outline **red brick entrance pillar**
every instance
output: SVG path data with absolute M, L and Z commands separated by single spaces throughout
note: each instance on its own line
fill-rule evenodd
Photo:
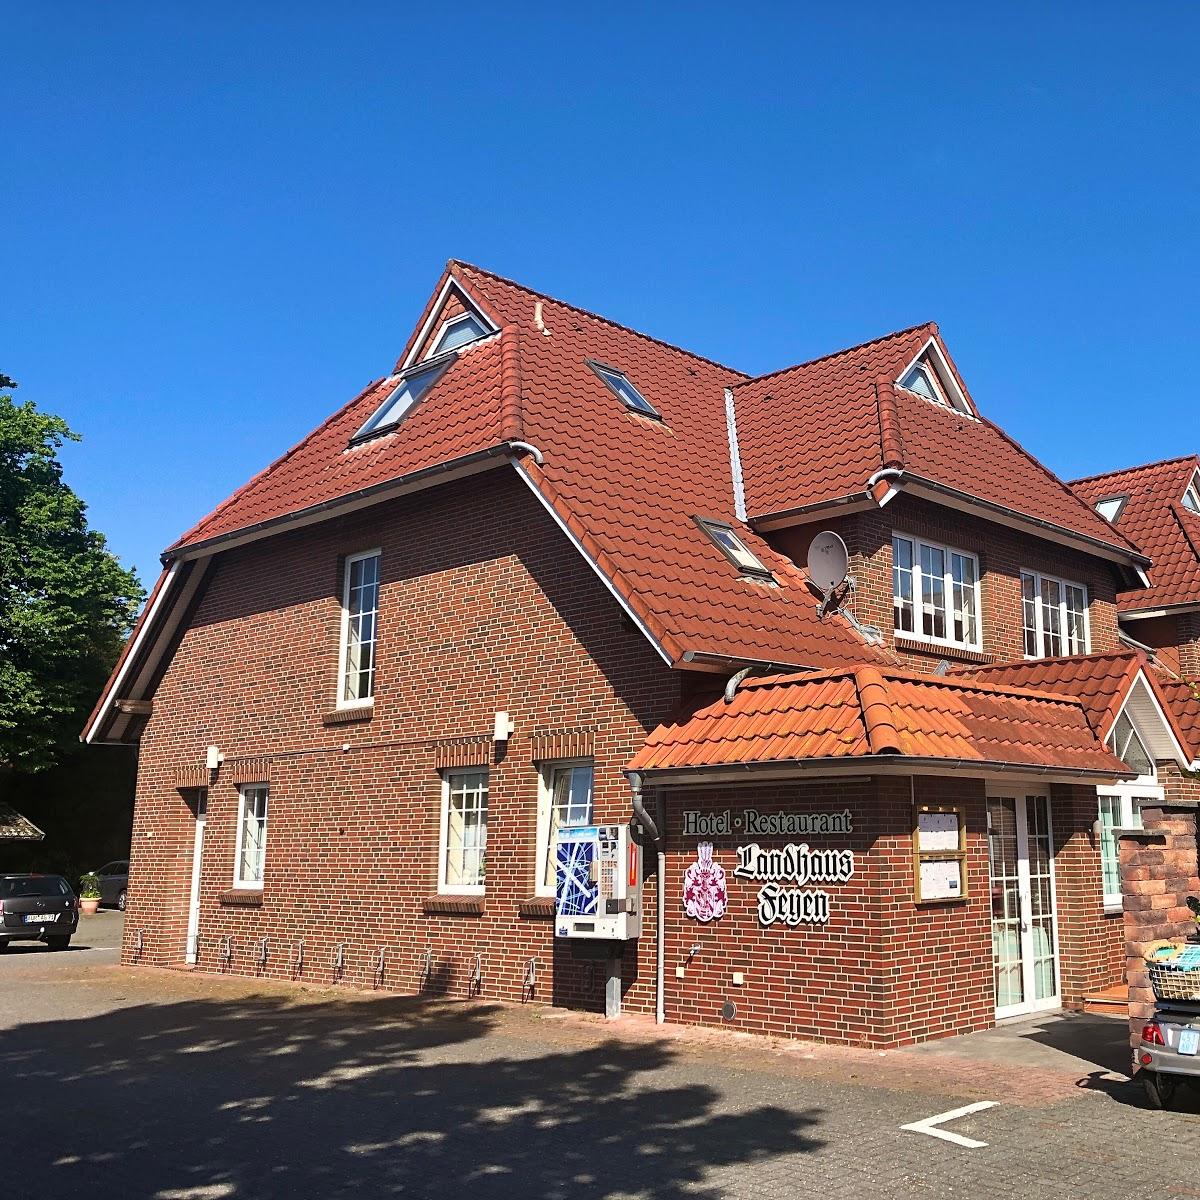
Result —
M 1136 1044 L 1146 1018 L 1153 1012 L 1154 998 L 1143 959 L 1147 945 L 1155 940 L 1185 938 L 1196 926 L 1186 902 L 1188 895 L 1200 895 L 1197 854 L 1197 809 L 1164 807 L 1142 808 L 1144 830 L 1124 832 L 1120 837 L 1120 863 L 1122 883 L 1131 1041 Z

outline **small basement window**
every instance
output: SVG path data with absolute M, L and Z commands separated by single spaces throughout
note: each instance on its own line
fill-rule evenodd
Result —
M 1128 496 L 1122 495 L 1098 500 L 1094 506 L 1097 512 L 1110 523 L 1114 523 L 1120 515 L 1128 500 Z
M 447 320 L 444 324 L 427 358 L 431 358 L 443 353 L 449 352 L 488 335 L 492 331 L 476 314 L 468 312 Z
M 606 385 L 629 410 L 661 420 L 661 414 L 644 397 L 624 373 L 614 368 L 589 360 L 588 364 Z
M 450 363 L 447 359 L 432 365 L 405 372 L 385 401 L 352 438 L 353 443 L 386 432 L 395 427 L 428 392 Z
M 745 545 L 731 526 L 726 523 L 714 520 L 696 517 L 696 521 L 699 526 L 733 564 L 744 574 L 764 579 L 773 579 L 772 573 Z

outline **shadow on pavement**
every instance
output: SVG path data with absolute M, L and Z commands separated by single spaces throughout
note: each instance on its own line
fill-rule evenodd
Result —
M 417 1197 L 605 1197 L 617 1194 L 714 1199 L 727 1191 L 705 1184 L 708 1171 L 816 1149 L 817 1112 L 800 1113 L 769 1105 L 722 1115 L 720 1088 L 665 1075 L 676 1055 L 666 1047 L 607 1042 L 552 1047 L 495 1033 L 496 1009 L 429 1004 L 403 999 L 295 1004 L 264 995 L 133 1006 L 94 1018 L 23 1024 L 0 1032 L 0 1078 L 4 1078 L 11 1152 L 5 1158 L 6 1193 L 50 1197 L 86 1194 L 85 1189 L 166 1200 L 348 1195 L 365 1189 Z

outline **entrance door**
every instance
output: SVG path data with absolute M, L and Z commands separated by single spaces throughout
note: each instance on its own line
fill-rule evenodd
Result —
M 1060 1006 L 1052 833 L 1048 798 L 1041 794 L 988 797 L 988 820 L 996 1017 L 1001 1018 Z
M 193 965 L 197 960 L 202 851 L 206 818 L 207 792 L 202 789 L 197 794 L 196 804 L 191 883 L 189 902 L 185 961 Z

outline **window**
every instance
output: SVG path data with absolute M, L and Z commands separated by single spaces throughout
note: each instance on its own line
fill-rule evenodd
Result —
M 628 409 L 641 414 L 661 419 L 660 413 L 647 401 L 624 373 L 589 359 L 588 364 L 591 368 Z
M 1119 758 L 1131 769 L 1143 777 L 1153 777 L 1155 773 L 1154 763 L 1128 715 L 1122 712 L 1115 723 L 1110 738 L 1110 744 L 1114 754 Z
M 441 360 L 430 366 L 425 366 L 406 372 L 381 406 L 353 437 L 352 444 L 389 431 L 396 426 L 411 409 L 425 396 L 449 364 L 447 360 Z
M 1128 500 L 1128 496 L 1123 495 L 1102 499 L 1096 502 L 1095 507 L 1096 511 L 1110 523 L 1115 523 Z
M 380 551 L 371 551 L 347 557 L 345 567 L 338 705 L 342 707 L 368 703 L 373 700 L 378 616 Z
M 773 579 L 772 573 L 745 545 L 728 523 L 704 518 L 695 517 L 697 524 L 717 546 L 727 558 L 745 574 L 768 579 Z
M 1138 779 L 1115 787 L 1098 789 L 1101 863 L 1105 908 L 1111 910 L 1121 909 L 1122 903 L 1117 828 L 1142 828 L 1141 806 L 1163 803 L 1163 789 L 1158 786 L 1155 763 L 1127 713 L 1122 711 L 1115 722 L 1107 742 L 1114 754 L 1139 775 Z
M 238 841 L 233 884 L 235 888 L 261 888 L 263 881 L 267 816 L 268 789 L 266 785 L 251 785 L 240 788 L 238 824 Z
M 1088 600 L 1086 588 L 1082 585 L 1033 572 L 1021 571 L 1024 654 L 1028 658 L 1068 656 L 1089 653 Z
M 559 828 L 591 824 L 593 819 L 593 794 L 594 770 L 591 761 L 547 763 L 542 772 L 539 800 L 538 825 L 538 857 L 536 891 L 538 895 L 554 896 L 556 888 L 555 842 Z
M 485 770 L 448 772 L 443 781 L 443 796 L 439 890 L 451 894 L 483 894 L 485 878 L 488 787 L 488 776 Z
M 973 555 L 903 535 L 894 535 L 893 542 L 894 629 L 897 634 L 921 640 L 976 649 L 980 647 L 978 559 Z
M 1194 475 L 1185 492 L 1181 502 L 1184 507 L 1195 513 L 1200 514 L 1200 476 Z
M 478 317 L 472 313 L 464 313 L 445 322 L 427 358 L 431 358 L 458 348 L 487 335 L 493 331 Z
M 918 362 L 911 367 L 899 381 L 900 386 L 940 405 L 950 407 L 933 370 L 923 362 Z

